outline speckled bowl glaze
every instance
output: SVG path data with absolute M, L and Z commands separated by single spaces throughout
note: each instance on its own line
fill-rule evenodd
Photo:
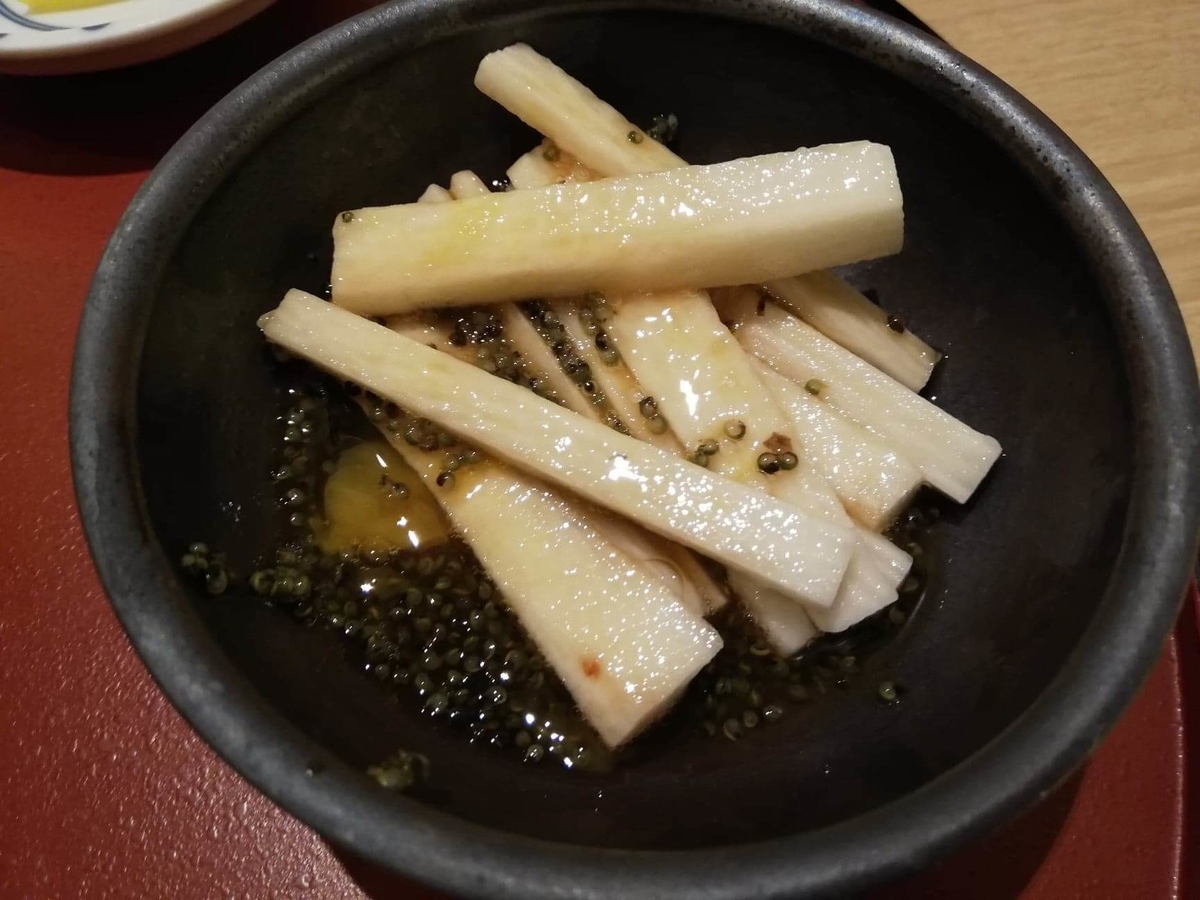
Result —
M 1052 124 L 997 80 L 923 32 L 861 6 L 818 0 L 540 3 L 529 0 L 424 0 L 384 6 L 316 37 L 256 75 L 210 112 L 161 163 L 123 217 L 96 275 L 79 334 L 70 416 L 77 490 L 90 545 L 115 608 L 147 666 L 198 731 L 246 777 L 290 811 L 351 852 L 458 894 L 492 898 L 687 898 L 691 900 L 840 896 L 912 871 L 1025 809 L 1083 761 L 1128 703 L 1158 654 L 1177 609 L 1196 545 L 1198 392 L 1194 365 L 1168 285 L 1136 223 L 1100 174 Z M 853 268 L 849 274 L 948 355 L 929 390 L 943 407 L 1000 440 L 1007 452 L 972 504 L 943 516 L 926 549 L 937 561 L 922 602 L 894 642 L 867 661 L 858 686 L 816 700 L 746 741 L 670 741 L 611 774 L 580 776 L 521 765 L 442 731 L 348 664 L 338 640 L 244 597 L 205 598 L 181 581 L 172 563 L 197 534 L 248 562 L 273 543 L 265 509 L 278 381 L 253 322 L 291 286 L 320 291 L 328 278 L 330 221 L 341 209 L 407 200 L 466 166 L 496 177 L 534 136 L 471 87 L 481 55 L 517 39 L 534 44 L 638 121 L 672 110 L 683 123 L 678 151 L 696 162 L 864 137 L 893 147 L 906 197 L 906 248 L 897 256 Z M 361 772 L 398 745 L 422 751 L 434 761 L 431 782 L 418 797 L 388 795 Z M 909 688 L 901 704 L 882 709 L 873 689 L 886 676 Z

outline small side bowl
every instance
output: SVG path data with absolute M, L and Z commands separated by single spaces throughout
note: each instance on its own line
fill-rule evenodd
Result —
M 89 544 L 116 611 L 147 666 L 189 721 L 237 770 L 284 807 L 351 852 L 455 893 L 489 898 L 687 898 L 691 900 L 839 896 L 918 869 L 1028 807 L 1084 761 L 1132 697 L 1164 644 L 1195 555 L 1200 499 L 1200 388 L 1176 304 L 1146 240 L 1112 188 L 1060 131 L 1007 87 L 927 34 L 857 5 L 826 0 L 598 0 L 551 7 L 531 0 L 424 0 L 383 6 L 329 30 L 271 64 L 214 108 L 167 156 L 131 204 L 98 268 L 79 333 L 70 414 L 76 486 Z M 515 40 L 530 41 L 641 122 L 664 110 L 680 114 L 682 155 L 698 162 L 836 140 L 871 138 L 893 146 L 906 194 L 907 246 L 900 255 L 849 271 L 948 356 L 930 390 L 942 406 L 1001 441 L 1007 453 L 972 504 L 944 515 L 927 550 L 940 564 L 916 613 L 891 645 L 864 663 L 863 686 L 821 699 L 744 742 L 678 742 L 609 775 L 580 777 L 522 766 L 442 732 L 347 665 L 338 642 L 245 598 L 206 599 L 180 580 L 172 562 L 197 536 L 249 560 L 272 543 L 262 512 L 278 384 L 253 322 L 291 286 L 320 291 L 329 273 L 329 224 L 340 209 L 408 200 L 462 167 L 497 176 L 534 136 L 472 89 L 470 76 L 483 53 Z M 361 769 L 400 744 L 435 761 L 429 801 L 385 794 Z M 871 687 L 886 676 L 910 688 L 901 704 L 882 710 Z
M 167 57 L 199 44 L 228 31 L 269 6 L 275 0 L 111 0 L 101 5 L 74 10 L 41 14 L 26 10 L 23 2 L 0 0 L 0 73 L 23 75 L 57 75 L 113 69 Z

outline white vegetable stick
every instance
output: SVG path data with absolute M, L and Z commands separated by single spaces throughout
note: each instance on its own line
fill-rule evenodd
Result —
M 596 422 L 603 421 L 600 410 L 575 382 L 564 373 L 557 360 L 537 330 L 516 304 L 509 303 L 500 305 L 499 313 L 504 334 L 514 349 L 520 353 L 523 362 L 528 364 L 558 401 L 567 408 Z
M 790 598 L 741 573 L 730 572 L 729 579 L 731 587 L 766 640 L 779 655 L 788 656 L 800 650 L 819 634 L 818 628 L 803 606 L 796 603 Z
M 587 720 L 610 747 L 624 743 L 660 715 L 723 644 L 718 633 L 702 619 L 702 610 L 687 609 L 666 575 L 638 560 L 612 539 L 608 518 L 574 499 L 561 495 L 529 476 L 488 459 L 459 469 L 452 489 L 437 486 L 444 454 L 424 452 L 385 431 L 385 436 L 431 490 L 451 522 L 504 593 L 505 600 L 568 689 Z
M 706 439 L 716 440 L 720 450 L 709 458 L 709 466 L 734 479 L 763 490 L 809 514 L 845 526 L 851 522 L 831 486 L 802 457 L 796 469 L 765 476 L 756 466 L 760 453 L 782 441 L 801 450 L 790 423 L 759 378 L 754 363 L 720 321 L 706 295 L 694 292 L 672 292 L 649 295 L 609 297 L 610 316 L 604 326 L 644 389 L 653 394 L 661 412 L 685 446 L 693 448 Z M 860 536 L 837 598 L 823 621 L 844 627 L 888 605 L 896 600 L 896 586 L 874 557 L 884 554 L 890 567 L 894 548 L 884 550 L 873 541 Z M 774 647 L 787 654 L 790 638 L 806 632 L 809 616 L 776 603 L 752 601 L 746 605 Z M 744 434 L 737 440 L 726 432 L 727 425 L 740 424 Z
M 772 303 L 754 303 L 746 293 L 729 292 L 720 299 L 721 318 L 732 324 L 741 345 L 798 385 L 816 379 L 823 383 L 822 396 L 832 407 L 882 439 L 921 471 L 925 481 L 960 503 L 969 499 L 1002 451 L 996 439 L 977 432 L 819 333 L 811 326 Z
M 685 447 L 692 451 L 704 440 L 717 440 L 720 452 L 710 458 L 710 466 L 736 480 L 760 483 L 765 489 L 772 478 L 759 472 L 756 461 L 773 433 L 786 431 L 786 419 L 767 395 L 747 355 L 720 320 L 705 294 L 694 291 L 676 291 L 651 294 L 610 294 L 607 298 L 611 314 L 603 327 L 643 388 L 654 396 L 658 408 Z M 735 430 L 739 424 L 745 429 L 741 439 L 731 438 L 725 429 Z
M 573 166 L 591 167 L 599 176 L 617 176 L 683 167 L 685 160 L 649 137 L 636 143 L 629 140 L 629 134 L 643 132 L 564 70 L 526 45 L 516 44 L 486 56 L 477 69 L 475 86 L 546 137 L 561 151 L 554 162 L 562 174 L 552 182 L 577 179 Z M 940 355 L 910 332 L 900 334 L 887 327 L 886 314 L 833 273 L 815 273 L 794 281 L 784 279 L 771 282 L 772 290 L 793 305 L 793 311 L 831 338 L 917 391 L 924 385 Z M 517 165 L 528 165 L 524 157 Z
M 476 353 L 473 348 L 465 346 L 456 346 L 450 341 L 451 329 L 450 323 L 440 322 L 427 322 L 406 316 L 404 317 L 391 317 L 386 320 L 387 327 L 411 340 L 449 354 L 466 363 L 474 365 Z
M 859 525 L 856 530 L 860 543 L 864 543 L 872 549 L 873 560 L 891 588 L 899 588 L 911 569 L 914 560 L 909 554 L 892 543 L 884 536 Z
M 552 145 L 547 141 L 523 155 L 508 169 L 507 174 L 513 189 L 524 190 L 538 188 L 567 181 L 590 181 L 595 179 L 594 174 L 568 154 L 555 152 L 552 160 L 546 152 Z M 663 548 L 674 553 L 674 561 L 677 567 L 708 600 L 708 612 L 714 612 L 725 606 L 728 600 L 727 594 L 692 552 L 666 541 Z M 642 417 L 639 409 L 632 409 L 627 414 L 632 421 L 639 424 Z M 682 450 L 672 435 L 673 451 Z M 574 317 L 563 318 L 563 309 L 557 313 L 564 322 Z M 605 387 L 605 391 L 611 395 L 613 389 Z M 629 374 L 623 359 L 620 364 Z
M 848 525 L 834 492 L 819 477 L 802 467 L 766 478 L 756 468 L 763 441 L 786 426 L 785 418 L 770 403 L 749 359 L 719 320 L 706 296 L 691 292 L 612 298 L 613 315 L 604 326 L 614 341 L 656 389 L 659 405 L 667 420 L 681 422 L 680 432 L 693 447 L 714 434 L 724 448 L 709 464 L 742 482 L 755 483 L 810 514 Z M 897 554 L 910 564 L 908 555 L 886 543 L 886 549 L 867 538 L 864 547 L 886 559 L 887 571 L 881 570 L 875 560 L 857 564 L 853 558 L 836 600 L 824 620 L 834 625 L 864 617 L 896 600 L 891 568 Z M 779 653 L 792 654 L 816 633 L 809 615 L 793 601 L 744 577 L 739 595 L 766 638 Z M 514 188 L 521 189 L 552 183 L 559 174 L 538 148 L 522 157 L 508 172 Z M 745 419 L 754 423 L 741 441 L 731 441 L 723 432 L 724 424 Z M 679 316 L 694 303 L 700 308 Z
M 551 141 L 544 140 L 539 146 L 518 158 L 506 173 L 514 188 L 525 189 L 576 181 L 587 182 L 597 180 L 600 176 L 585 166 L 573 155 L 559 151 Z
M 734 569 L 751 573 L 772 587 L 822 606 L 833 602 L 856 541 L 851 530 L 814 519 L 778 501 L 564 409 L 537 395 L 300 291 L 291 291 L 277 309 L 258 320 L 268 339 L 344 379 L 353 381 L 419 416 L 429 418 L 467 442 L 565 488 Z
M 490 188 L 473 172 L 469 170 L 463 170 L 452 174 L 450 181 L 450 194 L 453 199 L 458 200 L 470 197 L 485 196 L 491 193 Z
M 584 393 L 561 369 L 557 361 L 528 319 L 514 302 L 500 305 L 498 311 L 505 337 L 520 356 L 523 365 L 542 382 L 545 393 L 566 407 L 596 421 L 601 421 L 601 416 L 595 405 Z M 454 174 L 450 179 L 451 191 L 445 193 L 445 200 L 479 196 L 490 193 L 488 186 L 473 172 L 465 170 Z
M 737 480 L 769 486 L 772 494 L 818 517 L 845 524 L 846 517 L 833 490 L 803 462 L 796 470 L 765 477 L 756 469 L 763 442 L 776 433 L 793 434 L 780 408 L 770 402 L 752 360 L 735 341 L 702 291 L 610 297 L 612 315 L 604 327 L 643 386 L 653 392 L 667 421 L 680 423 L 675 432 L 693 447 L 706 438 L 718 439 L 723 448 L 709 463 Z M 890 543 L 863 532 L 834 604 L 818 618 L 827 629 L 840 631 L 895 601 L 897 588 L 911 566 L 911 557 Z M 812 617 L 782 595 L 742 578 L 741 599 L 765 637 L 779 653 L 790 654 L 815 634 Z M 528 152 L 508 172 L 514 188 L 522 189 L 554 183 L 560 174 L 540 149 Z M 724 433 L 724 425 L 737 421 L 750 424 L 742 441 L 731 441 Z M 575 172 L 572 177 L 587 178 L 586 172 Z
M 476 70 L 475 87 L 587 166 L 604 174 L 663 171 L 683 165 L 682 160 L 669 149 L 648 137 L 611 106 L 600 99 L 587 87 L 526 44 L 515 44 L 484 56 Z M 643 139 L 635 142 L 628 137 L 633 132 Z
M 910 501 L 922 483 L 921 471 L 888 447 L 885 443 L 842 415 L 804 388 L 785 378 L 761 361 L 755 360 L 756 372 L 777 403 L 790 418 L 802 454 L 832 486 L 848 512 L 869 528 L 877 531 L 887 527 Z
M 758 281 L 897 252 L 903 237 L 902 203 L 891 151 L 883 145 L 857 142 L 745 158 L 718 164 L 470 198 L 447 204 L 407 204 L 345 212 L 334 223 L 333 293 L 336 304 L 361 314 L 391 314 L 438 306 L 505 301 L 532 296 L 573 296 L 592 290 L 663 290 L 693 285 L 725 285 Z
M 767 282 L 765 288 L 783 306 L 806 321 L 820 332 L 914 391 L 921 391 L 942 355 L 907 329 L 897 331 L 888 326 L 889 314 L 832 271 L 821 271 Z
M 719 611 L 727 602 L 726 594 L 691 552 L 623 520 L 611 518 L 600 524 L 605 535 L 648 569 L 668 582 L 681 601 L 702 615 Z M 578 403 L 588 417 L 600 421 L 597 408 L 586 395 L 562 370 L 541 336 L 515 304 L 505 304 L 502 313 L 505 336 L 514 347 L 519 343 L 527 357 L 526 362 L 535 361 L 539 377 Z M 483 195 L 491 191 L 474 172 L 462 171 L 450 177 L 451 193 L 454 199 Z M 629 389 L 629 383 L 619 384 L 613 379 L 596 378 L 610 399 L 610 404 L 620 415 L 621 407 L 611 399 L 618 390 Z M 654 441 L 674 450 L 679 448 L 672 435 L 649 435 Z M 538 148 L 536 160 L 550 173 L 554 173 L 554 164 L 547 159 L 544 149 Z M 603 364 L 595 352 L 580 352 L 594 371 Z M 560 317 L 569 312 L 575 325 L 579 324 L 572 310 L 559 310 Z M 582 351 L 595 351 L 594 342 L 588 340 Z M 519 174 L 514 187 L 525 187 Z M 580 328 L 569 329 L 575 341 Z M 632 381 L 632 376 L 625 372 L 626 379 Z M 543 373 L 554 373 L 554 379 Z M 573 168 L 583 169 L 574 162 Z
M 588 364 L 593 380 L 603 393 L 608 403 L 631 435 L 674 453 L 680 453 L 682 449 L 674 434 L 667 430 L 656 433 L 650 429 L 648 420 L 640 412 L 639 405 L 646 395 L 637 380 L 622 360 L 610 365 L 605 363 L 592 336 L 588 334 L 578 316 L 578 306 L 567 301 L 558 300 L 547 303 L 561 322 L 577 356 Z
M 418 198 L 417 202 L 424 203 L 438 203 L 447 202 L 452 199 L 450 192 L 439 185 L 435 184 L 430 184 L 426 189 Z
M 712 576 L 704 570 L 690 551 L 656 535 L 652 534 L 624 519 L 606 515 L 598 524 L 605 537 L 669 586 L 673 596 L 689 609 L 703 616 L 717 611 L 725 606 L 728 599 L 725 592 Z

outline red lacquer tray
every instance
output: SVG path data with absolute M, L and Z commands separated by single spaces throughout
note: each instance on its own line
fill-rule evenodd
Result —
M 164 699 L 134 655 L 102 595 L 83 542 L 72 495 L 66 436 L 67 387 L 73 338 L 90 274 L 121 211 L 158 157 L 208 106 L 263 63 L 328 24 L 374 4 L 366 0 L 292 0 L 213 43 L 171 60 L 124 72 L 46 80 L 0 80 L 0 442 L 0 900 L 278 898 L 282 900 L 414 900 L 435 895 L 335 854 L 321 839 L 251 789 L 197 738 Z M 879 898 L 1200 900 L 1200 882 L 1188 877 L 1184 848 L 1197 846 L 1197 834 L 1188 832 L 1188 809 L 1200 810 L 1200 797 L 1189 795 L 1185 775 L 1189 758 L 1187 702 L 1200 688 L 1200 645 L 1192 604 L 1138 699 L 1086 769 L 1020 821 L 913 882 L 880 892 Z

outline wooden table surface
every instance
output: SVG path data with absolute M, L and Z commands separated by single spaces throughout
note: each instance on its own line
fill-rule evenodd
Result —
M 1158 254 L 1182 308 L 1194 348 L 1200 356 L 1200 4 L 1193 0 L 1007 0 L 903 0 L 904 4 L 951 44 L 1013 85 L 1061 126 L 1099 166 L 1134 212 Z

